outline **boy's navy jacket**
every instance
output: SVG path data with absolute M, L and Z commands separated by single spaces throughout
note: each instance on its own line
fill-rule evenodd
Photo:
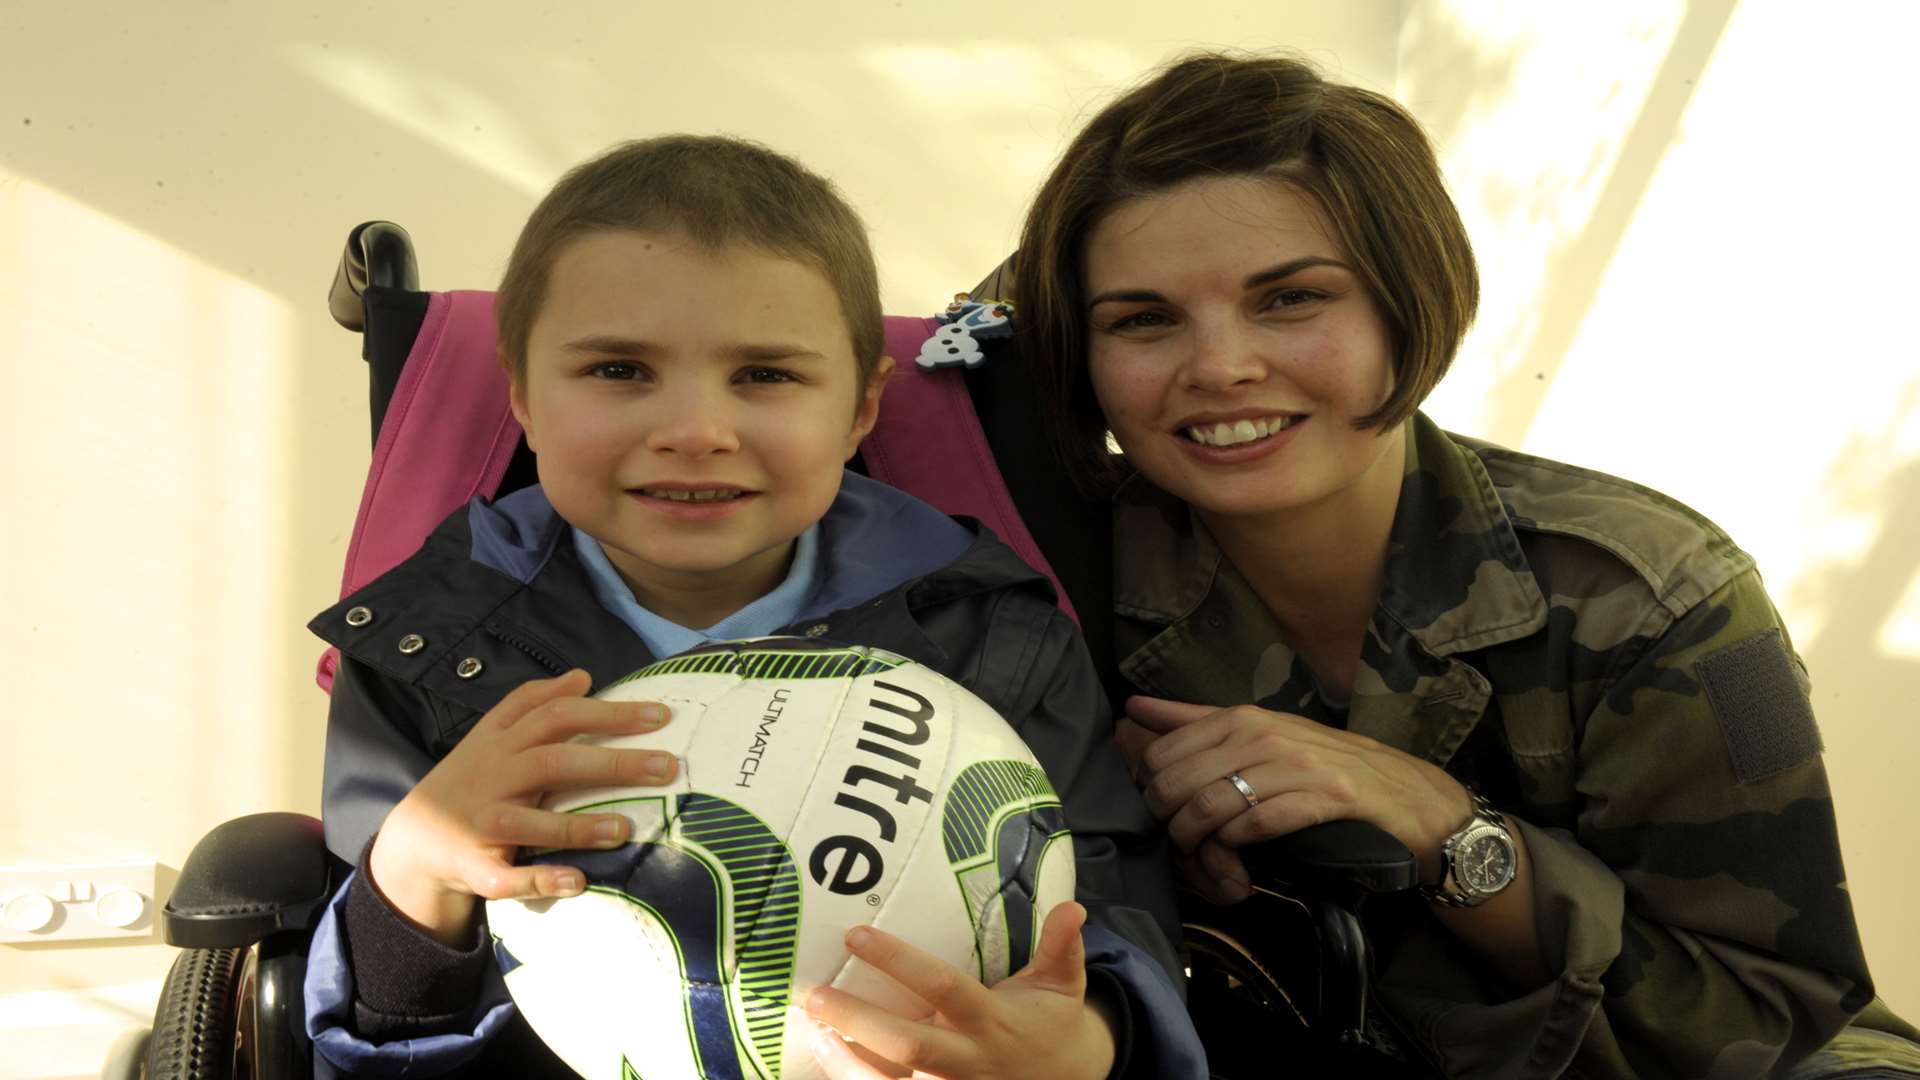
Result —
M 1051 585 L 983 527 L 948 517 L 909 495 L 850 473 L 820 529 L 818 583 L 796 622 L 775 631 L 890 649 L 958 681 L 993 707 L 1023 736 L 1061 797 L 1074 838 L 1079 899 L 1087 908 L 1088 988 L 1112 1001 L 1121 1017 L 1118 1076 L 1205 1076 L 1204 1055 L 1180 1002 L 1177 910 L 1163 830 L 1147 811 L 1111 738 L 1111 711 L 1077 628 L 1057 607 Z M 654 660 L 632 628 L 598 603 L 565 524 L 536 486 L 490 504 L 480 499 L 446 519 L 413 557 L 312 620 L 310 629 L 343 652 L 328 723 L 323 814 L 328 846 L 343 859 L 358 862 L 387 813 L 503 695 L 526 681 L 584 667 L 597 689 Z M 326 1062 L 355 1075 L 570 1075 L 516 1016 L 487 953 L 484 925 L 466 950 L 447 949 L 412 927 L 380 898 L 361 868 L 335 896 L 314 938 L 306 982 L 307 1029 Z

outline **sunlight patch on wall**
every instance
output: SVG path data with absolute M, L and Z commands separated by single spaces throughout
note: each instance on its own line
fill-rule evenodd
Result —
M 373 54 L 332 45 L 295 42 L 284 47 L 288 61 L 315 81 L 369 113 L 524 192 L 541 195 L 572 161 L 552 159 L 523 134 L 514 112 L 467 82 L 436 74 L 423 67 L 411 69 Z
M 177 857 L 170 845 L 239 806 L 252 809 L 271 798 L 272 775 L 258 764 L 275 759 L 279 735 L 268 722 L 286 678 L 274 650 L 287 614 L 282 604 L 289 314 L 275 297 L 38 183 L 0 171 L 0 350 L 8 359 L 0 389 L 7 451 L 0 468 L 9 508 L 0 529 L 0 609 L 8 612 L 0 654 L 0 679 L 7 687 L 10 747 L 0 764 L 0 832 L 7 861 L 48 862 Z
M 1410 9 L 1400 36 L 1399 95 L 1429 131 L 1479 259 L 1483 301 L 1477 321 L 1448 377 L 1430 398 L 1429 411 L 1448 426 L 1509 443 L 1521 441 L 1528 414 L 1553 373 L 1521 370 L 1538 359 L 1533 348 L 1550 320 L 1568 317 L 1568 295 L 1551 295 L 1557 277 L 1597 274 L 1590 261 L 1607 253 L 1583 251 L 1579 242 L 1615 172 L 1685 12 L 1676 1 L 1604 7 L 1425 2 Z
M 1920 456 L 1910 431 L 1917 402 L 1916 351 L 1883 317 L 1911 305 L 1907 254 L 1920 242 L 1920 226 L 1911 215 L 1869 214 L 1871 230 L 1842 225 L 1863 216 L 1840 208 L 1906 205 L 1913 154 L 1871 111 L 1841 109 L 1780 74 L 1779 56 L 1796 48 L 1803 20 L 1777 9 L 1741 6 L 1690 96 L 1679 130 L 1627 224 L 1593 301 L 1529 427 L 1525 449 L 1625 475 L 1663 490 L 1708 515 L 1755 555 L 1797 641 L 1810 642 L 1835 614 L 1862 618 L 1869 593 L 1883 606 L 1894 555 L 1881 546 L 1912 544 L 1888 533 Z M 1899 93 L 1899 63 L 1860 55 L 1852 95 L 1862 101 Z M 1807 153 L 1791 133 L 1816 132 L 1829 153 Z M 1874 566 L 1872 586 L 1849 567 Z

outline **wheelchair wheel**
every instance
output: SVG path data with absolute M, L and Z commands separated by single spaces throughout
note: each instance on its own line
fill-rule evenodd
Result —
M 237 948 L 185 949 L 176 960 L 165 982 L 146 1061 L 147 1080 L 228 1080 L 236 1076 L 236 1009 L 241 972 L 248 949 Z

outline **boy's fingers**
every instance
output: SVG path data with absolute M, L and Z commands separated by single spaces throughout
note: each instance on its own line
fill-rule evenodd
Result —
M 561 849 L 599 849 L 616 847 L 629 840 L 632 829 L 630 820 L 619 814 L 586 814 L 554 812 L 510 803 L 500 803 L 491 808 L 481 826 L 481 839 L 490 845 Z
M 670 710 L 661 703 L 632 701 L 612 702 L 576 697 L 564 697 L 547 701 L 537 710 L 529 712 L 512 730 L 510 744 L 522 749 L 542 744 L 561 742 L 578 735 L 608 736 L 651 732 L 663 726 L 670 717 Z
M 517 791 L 530 792 L 597 786 L 658 786 L 668 782 L 677 774 L 678 762 L 673 754 L 662 751 L 600 747 L 569 743 L 554 743 L 536 747 L 518 756 Z
M 585 670 L 576 668 L 554 678 L 531 680 L 510 691 L 488 713 L 487 718 L 501 730 L 511 729 L 531 712 L 547 702 L 564 697 L 581 697 L 591 688 L 591 677 Z
M 919 996 L 956 1027 L 973 1030 L 985 1017 L 991 1006 L 990 992 L 974 976 L 891 934 L 861 925 L 848 932 L 846 939 L 850 951 Z M 858 1033 L 840 1030 L 902 1064 L 919 1065 L 923 1062 L 902 1057 Z
M 850 1039 L 880 1060 L 945 1076 L 964 1071 L 970 1040 L 956 1032 L 927 1023 L 904 1019 L 848 993 L 822 985 L 806 999 L 807 1014 Z M 866 1075 L 851 1071 L 847 1075 Z
M 468 886 L 478 896 L 488 900 L 529 899 L 544 897 L 565 897 L 579 894 L 585 887 L 584 876 L 574 867 L 548 865 L 514 866 L 503 864 L 491 864 L 469 876 Z
M 1047 914 L 1033 960 L 1015 976 L 1025 981 L 1040 984 L 1070 996 L 1083 997 L 1085 992 L 1085 951 L 1081 931 L 1086 921 L 1087 911 L 1076 902 L 1068 901 L 1057 905 Z
M 880 1069 L 862 1059 L 844 1039 L 831 1030 L 821 1029 L 815 1031 L 811 1041 L 816 1060 L 830 1080 L 883 1080 L 883 1078 L 907 1075 L 904 1071 Z

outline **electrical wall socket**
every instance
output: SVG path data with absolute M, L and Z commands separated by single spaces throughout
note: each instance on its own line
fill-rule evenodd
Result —
M 152 939 L 157 915 L 156 862 L 130 862 L 104 864 L 0 867 L 0 943 L 12 943 L 114 939 L 130 941 Z

